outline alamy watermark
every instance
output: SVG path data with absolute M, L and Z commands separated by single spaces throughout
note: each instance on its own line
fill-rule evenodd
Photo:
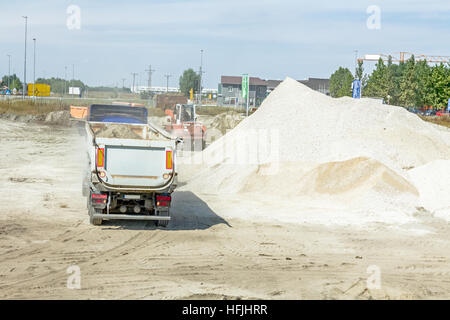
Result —
M 69 7 L 68 5 L 66 12 L 67 14 L 66 25 L 69 30 L 80 30 L 81 28 L 81 10 L 79 6 L 77 5 L 70 5 Z
M 221 139 L 220 143 L 215 143 L 207 147 L 207 152 L 196 152 L 191 156 L 184 157 L 184 151 L 201 151 L 203 146 L 200 142 L 196 144 L 188 137 L 183 140 L 181 157 L 178 157 L 178 161 L 183 164 L 203 165 L 211 167 L 218 164 L 233 165 L 260 165 L 260 174 L 265 175 L 273 175 L 278 173 L 280 158 L 280 133 L 278 129 L 268 129 L 264 128 L 258 129 L 249 129 L 230 132 L 229 130 L 224 136 L 220 130 L 213 128 L 207 131 L 205 138 L 207 145 Z
M 372 290 L 377 290 L 381 289 L 381 268 L 376 265 L 371 265 L 367 268 L 366 272 L 370 275 L 369 276 L 366 281 L 366 285 L 367 289 Z
M 78 265 L 72 265 L 67 268 L 66 273 L 71 275 L 67 278 L 67 288 L 70 289 L 81 289 L 81 271 Z
M 369 5 L 371 6 L 367 7 L 366 13 L 369 15 L 366 22 L 367 28 L 370 30 L 380 30 L 381 28 L 381 9 L 379 6 L 375 5 Z

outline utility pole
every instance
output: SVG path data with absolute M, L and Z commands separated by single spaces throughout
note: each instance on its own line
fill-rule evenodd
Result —
M 172 76 L 168 74 L 166 76 L 165 74 L 166 80 L 166 92 L 168 93 L 169 82 L 169 78 Z
M 74 71 L 74 64 L 72 64 L 72 80 L 75 80 Z
M 151 65 L 149 65 L 149 69 L 144 71 L 148 72 L 148 85 L 149 91 L 151 91 L 152 81 L 152 75 L 154 71 L 155 71 L 157 70 L 152 69 Z
M 355 80 L 356 78 L 356 73 L 358 65 L 358 50 L 354 50 L 355 54 Z
M 10 78 L 11 74 L 10 76 L 11 62 L 11 55 L 8 54 L 7 57 L 8 55 L 8 89 L 11 90 L 10 85 Z
M 201 60 L 199 72 L 199 104 L 201 107 L 202 103 L 202 78 L 203 70 L 202 72 L 203 58 L 203 49 L 200 50 L 201 56 Z
M 126 88 L 125 87 L 124 82 L 125 84 L 126 78 L 122 78 L 121 81 L 122 79 L 122 89 Z
M 64 81 L 65 79 L 64 84 L 64 94 L 62 95 L 66 95 L 67 93 L 67 66 L 65 66 L 65 76 Z
M 22 91 L 23 95 L 23 99 L 25 98 L 25 94 L 26 80 L 26 67 L 27 49 L 27 21 L 28 17 L 27 16 L 23 16 L 23 17 L 25 20 L 25 46 L 24 63 L 24 83 Z
M 36 79 L 35 75 L 36 59 L 36 38 L 33 38 L 34 47 L 34 51 L 33 66 L 33 99 L 35 99 L 35 83 Z
M 135 90 L 135 78 L 137 74 L 138 76 L 138 73 L 131 73 L 133 77 L 133 85 L 131 89 L 132 92 L 136 91 Z

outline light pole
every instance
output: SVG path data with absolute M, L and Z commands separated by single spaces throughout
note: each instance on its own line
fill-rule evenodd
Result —
M 149 69 L 144 71 L 148 72 L 148 85 L 149 91 L 151 91 L 152 81 L 152 74 L 157 70 L 152 69 L 151 65 L 149 65 Z
M 166 76 L 165 74 L 166 80 L 166 93 L 168 93 L 169 82 L 169 78 L 172 76 L 168 74 Z
M 67 92 L 67 66 L 65 66 L 65 76 L 64 81 L 65 79 L 64 84 L 64 91 L 63 96 L 65 96 Z
M 34 46 L 34 53 L 33 70 L 33 99 L 35 99 L 35 83 L 36 79 L 35 74 L 36 58 L 36 38 L 33 38 Z
M 202 73 L 203 73 L 202 69 L 203 59 L 203 49 L 201 49 L 201 61 L 199 73 L 199 103 L 200 107 L 202 103 Z
M 26 67 L 27 49 L 27 21 L 28 17 L 27 16 L 23 16 L 23 17 L 25 20 L 25 45 L 24 62 L 24 83 L 22 91 L 23 93 L 23 99 L 25 98 L 26 76 Z
M 131 73 L 131 74 L 133 77 L 133 81 L 131 91 L 133 94 L 135 91 L 135 78 L 138 73 Z
M 11 55 L 8 54 L 7 57 L 8 55 L 8 88 L 10 91 L 10 75 L 11 59 Z

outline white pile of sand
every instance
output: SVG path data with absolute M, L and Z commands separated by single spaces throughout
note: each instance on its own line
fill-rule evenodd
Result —
M 423 202 L 428 205 L 426 193 L 430 190 L 422 186 L 418 178 L 409 182 L 408 170 L 441 159 L 450 160 L 450 132 L 423 121 L 415 115 L 400 107 L 384 105 L 370 99 L 331 98 L 309 88 L 288 77 L 266 99 L 257 112 L 240 123 L 237 127 L 194 158 L 195 162 L 203 161 L 203 167 L 188 184 L 188 188 L 199 193 L 211 194 L 236 193 L 284 195 L 310 200 L 318 205 L 326 202 L 326 206 L 344 209 L 412 213 Z M 450 180 L 440 181 L 441 187 L 449 190 Z M 450 168 L 441 168 L 448 173 Z
M 450 160 L 436 160 L 409 171 L 410 179 L 414 184 L 420 193 L 420 197 L 421 205 L 438 216 L 447 220 L 450 220 Z

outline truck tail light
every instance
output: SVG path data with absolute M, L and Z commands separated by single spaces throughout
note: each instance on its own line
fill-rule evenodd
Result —
M 173 151 L 166 151 L 166 169 L 173 169 L 172 152 Z
M 169 196 L 158 196 L 156 197 L 157 201 L 171 201 L 171 197 Z
M 97 151 L 97 167 L 103 167 L 104 165 L 104 148 L 98 148 Z
M 165 207 L 170 206 L 171 197 L 169 196 L 163 196 L 157 195 L 156 198 L 156 205 L 159 206 L 163 206 Z
M 96 194 L 94 193 L 91 195 L 92 199 L 107 199 L 107 194 Z
M 101 204 L 106 203 L 107 199 L 107 194 L 94 194 L 94 192 L 91 196 L 92 200 L 92 204 L 93 203 Z

